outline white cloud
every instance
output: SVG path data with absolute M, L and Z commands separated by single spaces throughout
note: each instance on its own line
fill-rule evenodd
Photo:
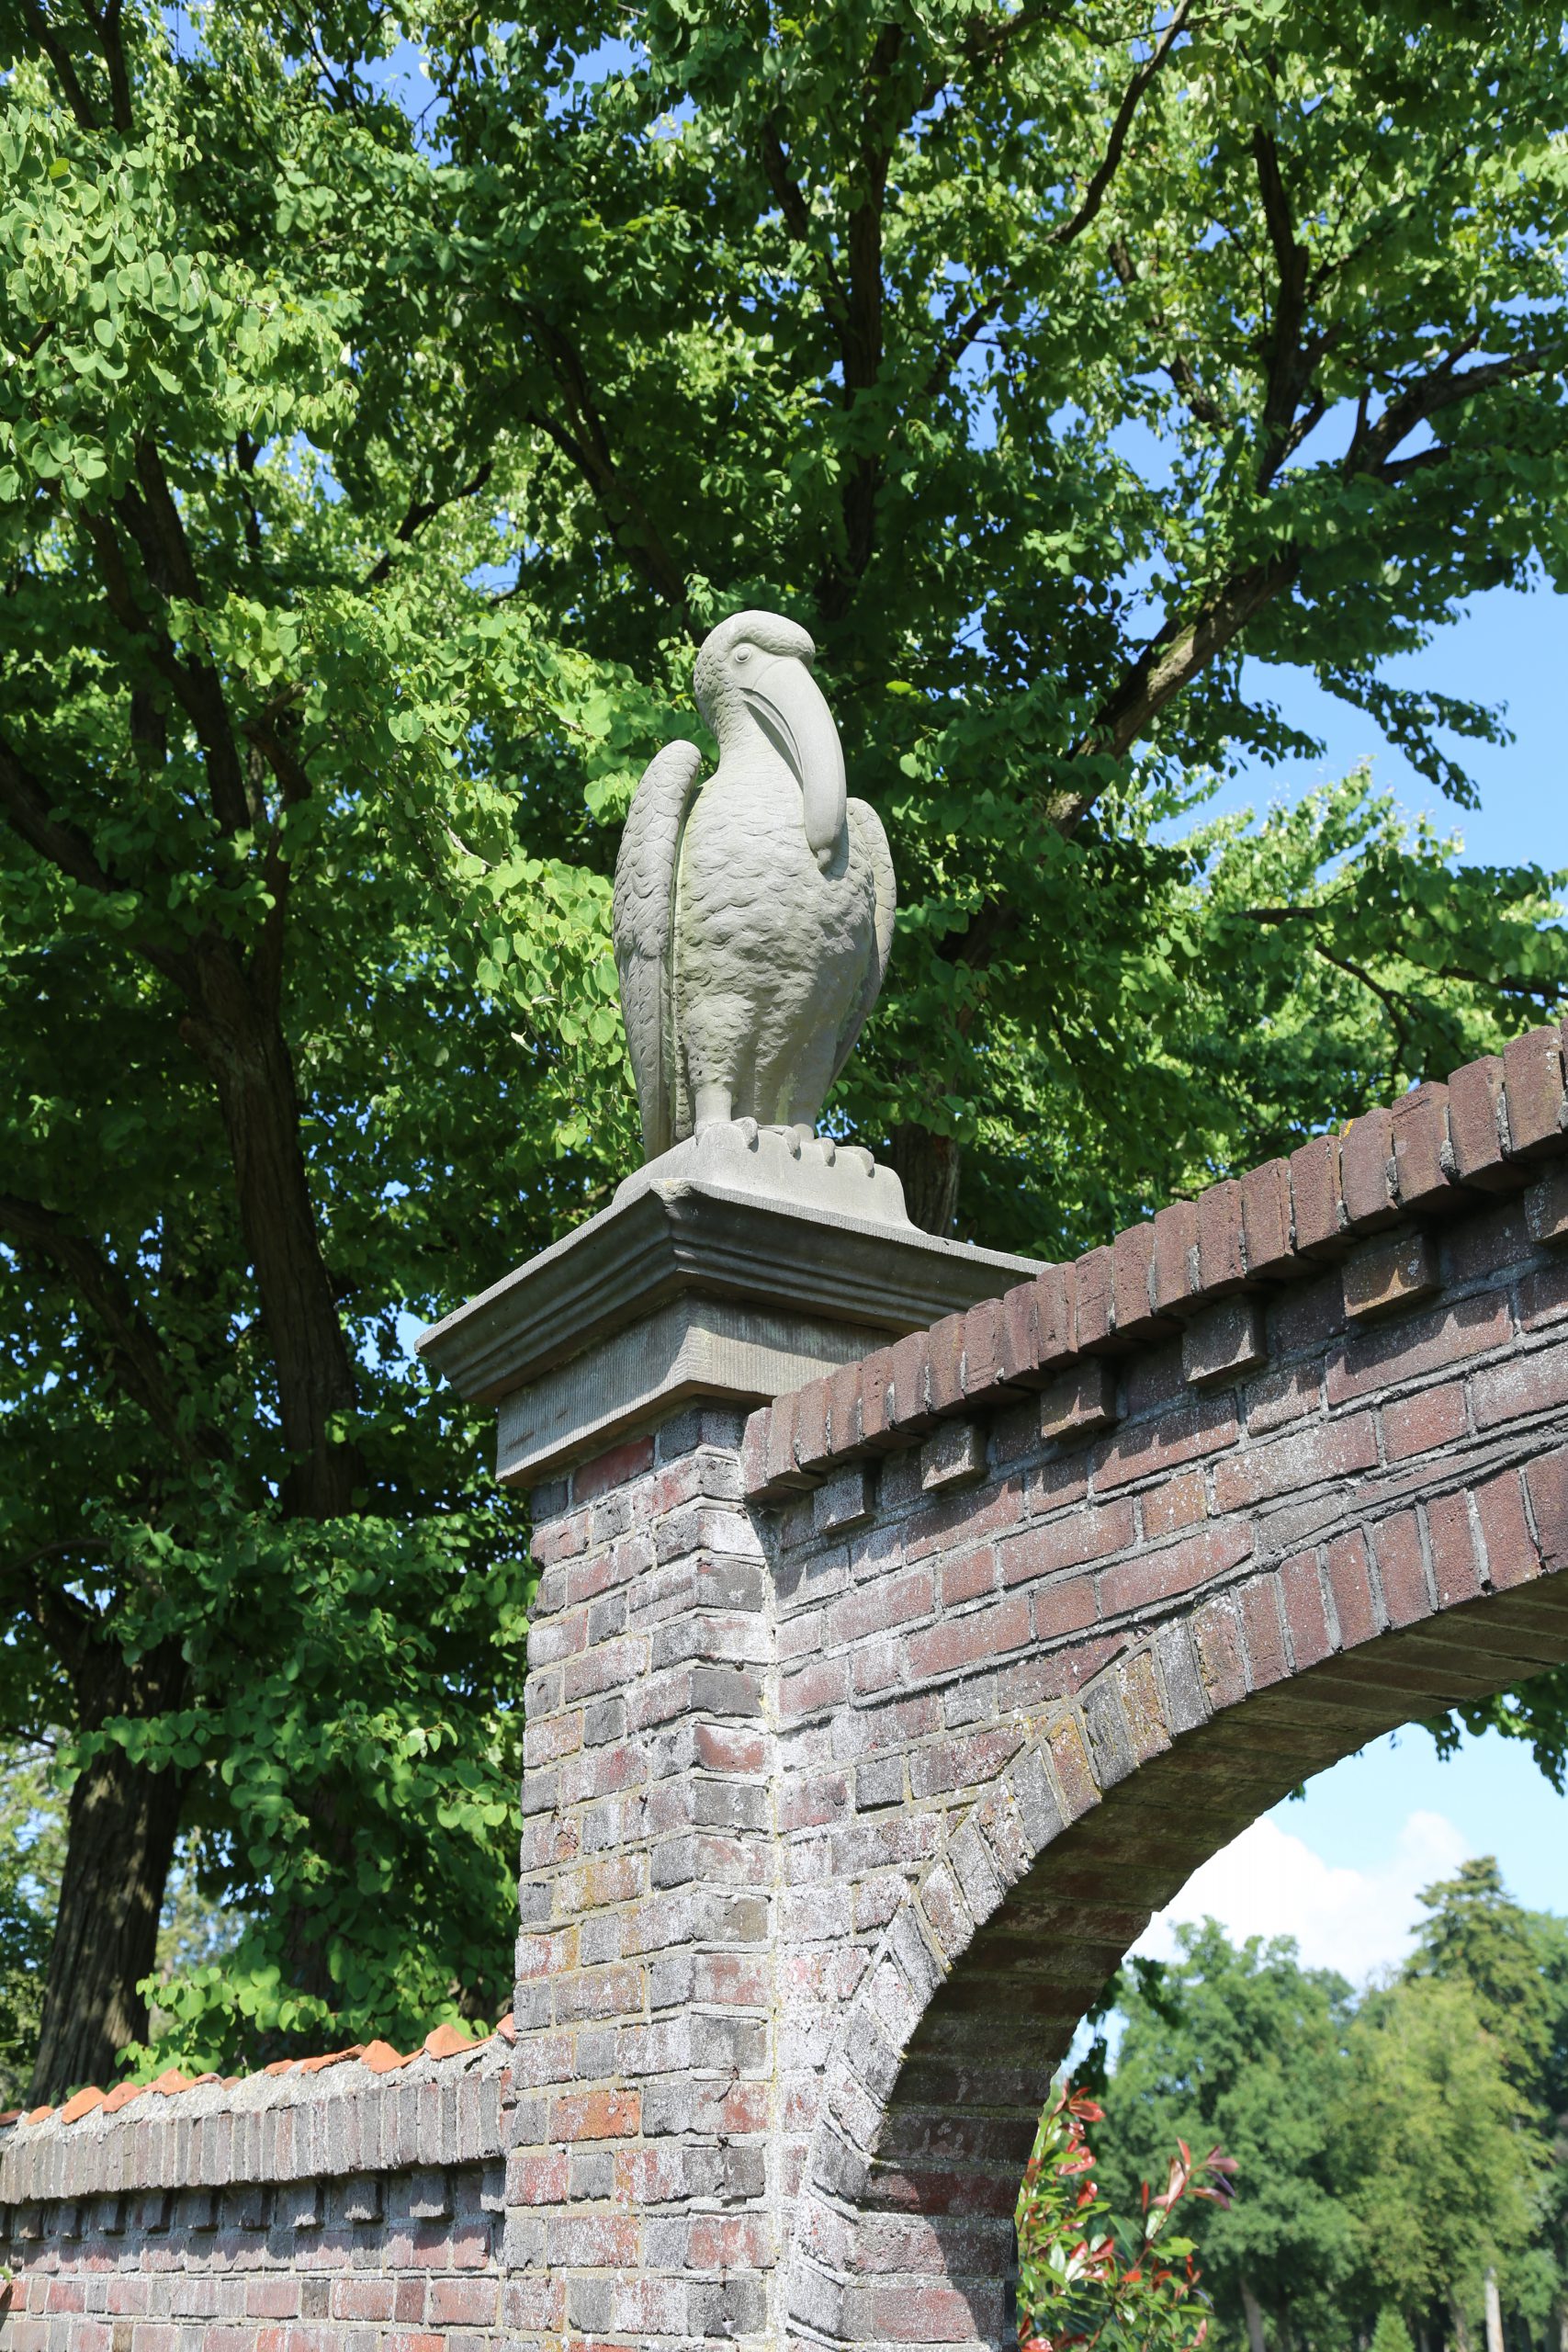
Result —
M 1200 1869 L 1168 1908 L 1155 1918 L 1134 1950 L 1161 1959 L 1175 1956 L 1175 1924 L 1216 1917 L 1235 1944 L 1252 1935 L 1294 1937 L 1304 1965 L 1335 1968 L 1358 1986 L 1372 1973 L 1400 1962 L 1407 1952 L 1410 1931 L 1423 1916 L 1416 1899 L 1421 1889 L 1451 1873 L 1472 1849 L 1463 1832 L 1438 1812 L 1414 1811 L 1407 1815 L 1382 1863 L 1367 1870 L 1330 1865 L 1271 1815 L 1262 1816 Z

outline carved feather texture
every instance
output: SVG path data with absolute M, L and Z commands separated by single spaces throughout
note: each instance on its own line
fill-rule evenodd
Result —
M 896 877 L 885 829 L 872 806 L 858 799 L 850 799 L 846 805 L 846 819 L 852 842 L 870 865 L 874 881 L 874 946 L 863 984 L 840 1033 L 833 1068 L 834 1079 L 842 1069 L 881 990 L 891 952 L 897 900 Z
M 649 1159 L 668 1149 L 673 1141 L 672 1075 L 673 1051 L 671 987 L 677 870 L 682 829 L 702 768 L 702 754 L 691 741 L 677 741 L 665 746 L 649 763 L 638 785 L 625 826 L 616 863 L 613 899 L 613 938 L 628 1044 L 640 1110 L 645 1154 Z

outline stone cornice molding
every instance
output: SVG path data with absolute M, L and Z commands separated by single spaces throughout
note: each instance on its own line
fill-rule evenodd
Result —
M 791 1200 L 682 1178 L 646 1183 L 421 1335 L 418 1351 L 471 1402 L 501 1407 L 499 1475 L 504 1482 L 534 1484 L 642 1429 L 686 1397 L 721 1398 L 748 1408 L 900 1335 L 1000 1293 L 1033 1271 L 1033 1261 L 936 1238 L 910 1226 L 844 1215 L 808 1196 Z

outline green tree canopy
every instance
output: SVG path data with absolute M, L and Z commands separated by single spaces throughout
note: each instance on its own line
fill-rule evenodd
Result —
M 1480 2337 L 1486 2272 L 1495 2271 L 1508 2320 L 1534 2335 L 1568 2308 L 1560 2062 L 1565 2012 L 1562 1962 L 1568 1921 L 1513 1904 L 1492 1857 L 1477 1859 L 1420 1897 L 1428 1916 L 1404 1969 L 1356 1993 L 1332 1972 L 1303 1969 L 1290 1939 L 1233 1946 L 1214 1921 L 1179 1928 L 1174 1962 L 1136 1962 L 1116 1988 L 1122 2031 L 1104 2101 L 1110 2120 L 1100 2167 L 1113 2206 L 1129 2213 L 1174 2139 L 1204 2150 L 1217 2141 L 1237 2160 L 1235 2206 L 1191 2216 L 1202 2275 L 1224 2343 L 1249 2337 L 1251 2352 L 1341 2352 L 1369 2341 L 1390 2351 L 1451 2340 L 1461 2352 Z
M 1531 2248 L 1512 2265 L 1515 2293 L 1535 2325 L 1568 2312 L 1568 1921 L 1552 1913 L 1528 1910 L 1509 1898 L 1495 1857 L 1466 1860 L 1454 1879 L 1430 1886 L 1420 1898 L 1427 1914 L 1405 1974 L 1416 1981 L 1461 1982 L 1469 1987 L 1484 2030 L 1495 2046 L 1509 2084 L 1521 2103 L 1523 2121 L 1551 2159 L 1542 2172 Z
M 436 1311 L 507 1249 L 527 1250 L 553 1230 L 558 1136 L 529 990 L 570 1003 L 569 1033 L 613 1032 L 592 896 L 569 864 L 495 854 L 513 836 L 513 796 L 450 753 L 494 712 L 537 725 L 551 691 L 523 631 L 461 587 L 485 540 L 475 518 L 400 539 L 412 491 L 393 476 L 373 514 L 326 492 L 310 443 L 352 412 L 344 320 L 367 292 L 362 255 L 321 229 L 362 158 L 376 198 L 377 128 L 316 102 L 267 39 L 213 24 L 214 55 L 186 72 L 152 24 L 128 17 L 98 60 L 19 61 L 5 97 L 6 364 L 0 401 L 7 593 L 1 616 L 5 1054 L 7 1466 L 0 1497 L 9 1674 L 19 1728 L 64 1725 L 79 1763 L 38 2086 L 59 2091 L 141 2035 L 162 1884 L 180 1820 L 206 1823 L 253 1928 L 232 1961 L 171 1995 L 190 2056 L 258 2055 L 278 2034 L 417 2030 L 444 2009 L 494 2014 L 504 2006 L 526 1563 L 525 1524 L 484 1487 L 472 1430 L 408 1370 L 401 1318 Z M 486 1000 L 475 970 L 502 944 L 538 967 L 504 1002 Z
M 1368 1995 L 1353 2024 L 1338 2156 L 1347 2196 L 1361 2225 L 1365 2265 L 1377 2291 L 1409 2312 L 1450 2312 L 1462 2346 L 1471 2316 L 1480 2312 L 1486 2271 L 1508 2273 L 1536 2242 L 1545 2150 L 1528 2126 L 1527 2111 L 1509 2084 L 1501 2051 L 1483 2022 L 1482 2003 L 1467 1979 L 1416 1976 Z
M 894 983 L 832 1115 L 897 1160 L 921 1218 L 1050 1255 L 1488 1046 L 1561 1001 L 1568 970 L 1550 874 L 1469 868 L 1355 777 L 1261 823 L 1189 829 L 1213 773 L 1304 748 L 1269 700 L 1268 664 L 1303 662 L 1464 802 L 1455 741 L 1498 733 L 1497 716 L 1392 687 L 1382 670 L 1488 585 L 1562 574 L 1565 57 L 1551 17 L 1477 5 L 1284 13 L 1275 0 L 1069 13 L 994 0 L 469 13 L 217 0 L 189 19 L 134 1 L 0 0 L 0 1310 L 6 1320 L 0 1539 L 6 1730 L 61 1733 L 77 1769 L 37 2087 L 100 2075 L 142 2030 L 160 1891 L 182 1821 L 254 1926 L 233 1962 L 170 1991 L 182 2052 L 237 2061 L 299 2033 L 409 2032 L 437 2008 L 495 2009 L 510 1948 L 507 1845 L 527 1577 L 522 1517 L 484 1487 L 477 1430 L 408 1367 L 406 1331 L 599 1203 L 635 1149 L 605 918 L 617 827 L 643 759 L 682 726 L 694 639 L 742 603 L 795 613 L 817 635 L 855 782 L 888 823 L 903 893 Z M 423 111 L 398 95 L 409 43 L 429 60 Z M 1550 1704 L 1519 1720 L 1562 1755 Z
M 1112 2206 L 1122 2213 L 1137 2210 L 1141 2183 L 1159 2167 L 1164 2148 L 1179 2137 L 1197 2151 L 1218 2143 L 1237 2164 L 1235 2204 L 1197 2215 L 1188 2225 L 1201 2242 L 1204 2288 L 1229 2313 L 1289 2311 L 1301 2330 L 1320 2338 L 1337 2295 L 1357 2267 L 1356 2226 L 1334 2177 L 1333 2122 L 1343 2077 L 1345 2040 L 1350 2025 L 1350 1986 L 1330 1972 L 1303 1970 L 1288 1940 L 1250 1939 L 1237 1951 L 1213 1920 L 1178 1929 L 1179 1959 L 1122 1995 L 1124 2028 L 1108 2095 L 1101 2168 Z
M 1527 1911 L 1507 1894 L 1495 1857 L 1483 1856 L 1462 1862 L 1454 1879 L 1437 1883 L 1419 1896 L 1426 1914 L 1406 1974 L 1415 1979 L 1464 1980 L 1472 1989 L 1483 2025 L 1497 2044 L 1517 2087 L 1539 2112 L 1555 2112 L 1568 2105 L 1568 2078 L 1563 2072 L 1563 2034 L 1568 2023 L 1568 1922 L 1551 1914 Z

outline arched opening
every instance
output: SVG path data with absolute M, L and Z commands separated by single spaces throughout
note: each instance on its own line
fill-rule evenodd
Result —
M 897 2009 L 874 1971 L 839 2041 L 841 2064 L 878 2101 L 874 2122 L 856 2134 L 845 2120 L 852 2102 L 830 2099 L 807 2168 L 790 2287 L 793 2339 L 869 2348 L 938 2345 L 996 2352 L 1017 2342 L 1011 2296 L 1013 2205 L 1041 2109 L 1078 2022 L 1148 1923 L 1200 1865 L 1294 1786 L 1401 1724 L 1495 1693 L 1568 1659 L 1568 1582 L 1536 1569 L 1528 1580 L 1359 1642 L 1267 1686 L 1231 1690 L 1207 1720 L 1179 1730 L 1168 1677 L 1162 1723 L 1143 1725 L 1143 1761 L 1134 1761 L 1126 1702 L 1097 1713 L 1092 1690 L 1084 1694 L 1099 1784 L 1070 1820 L 1032 1839 L 1016 1764 L 986 1801 L 1008 1829 L 985 1842 L 990 1885 L 967 1876 L 968 1920 L 914 2000 L 900 2050 L 890 2050 L 886 2020 Z M 1532 1487 L 1537 1561 L 1555 1566 L 1564 1530 L 1542 1522 L 1556 1510 L 1554 1483 Z M 929 1899 L 920 1943 L 891 1934 L 883 1964 L 908 1985 L 933 1942 Z

